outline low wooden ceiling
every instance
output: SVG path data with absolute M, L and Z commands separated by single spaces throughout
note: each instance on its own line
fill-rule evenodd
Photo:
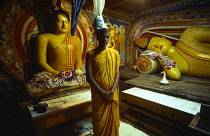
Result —
M 144 14 L 142 13 L 152 9 L 159 7 L 167 6 L 172 5 L 173 8 L 173 4 L 171 4 L 178 1 L 182 2 L 179 0 L 105 0 L 105 6 L 104 10 L 103 14 L 104 15 L 110 17 L 111 15 L 114 16 L 114 14 L 122 15 L 123 16 L 130 20 L 132 22 L 131 20 L 134 20 L 139 18 Z M 84 7 L 90 11 L 93 11 L 93 0 L 86 0 Z M 164 8 L 160 8 L 160 10 L 164 10 Z M 108 13 L 104 13 L 105 11 L 110 12 Z M 183 3 L 186 0 L 182 0 Z M 126 20 L 125 22 L 127 22 Z

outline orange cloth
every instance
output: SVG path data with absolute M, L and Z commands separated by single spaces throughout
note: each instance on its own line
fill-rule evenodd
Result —
M 113 98 L 114 102 L 111 104 L 107 104 L 99 93 L 93 89 L 91 89 L 92 95 L 92 101 L 93 117 L 92 119 L 94 136 L 119 136 L 119 124 L 120 126 L 119 117 L 119 87 L 117 87 L 114 94 L 113 93 Z M 101 87 L 103 89 L 106 91 L 110 91 L 113 86 L 115 79 L 115 77 L 119 69 L 120 61 L 120 59 L 117 51 L 111 48 L 106 48 L 105 50 L 98 55 L 94 57 L 93 62 L 93 72 L 94 70 L 93 76 L 96 81 Z
M 47 55 L 48 59 L 48 63 L 51 67 L 57 71 L 70 71 L 78 69 L 81 69 L 82 65 L 82 61 L 81 54 L 82 53 L 81 48 L 81 44 L 80 40 L 77 36 L 73 36 L 67 35 L 67 36 L 63 42 L 58 46 L 55 48 L 49 48 L 48 51 Z

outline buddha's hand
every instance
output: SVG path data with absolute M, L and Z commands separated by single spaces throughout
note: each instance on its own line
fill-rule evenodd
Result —
M 54 71 L 52 72 L 51 72 L 53 77 L 54 77 L 58 76 L 59 72 L 60 71 Z
M 79 69 L 77 69 L 74 71 L 78 74 L 83 74 L 83 72 Z

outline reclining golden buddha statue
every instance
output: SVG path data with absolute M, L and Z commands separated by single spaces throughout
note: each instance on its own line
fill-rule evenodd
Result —
M 69 35 L 70 29 L 70 18 L 67 12 L 63 10 L 56 10 L 51 14 L 52 28 L 53 28 L 52 33 L 47 33 L 41 34 L 37 36 L 36 45 L 36 59 L 38 67 L 41 72 L 37 73 L 26 85 L 27 90 L 31 96 L 36 97 L 43 96 L 52 93 L 61 89 L 62 88 L 73 89 L 81 87 L 86 87 L 90 85 L 86 81 L 86 77 L 83 73 L 82 68 L 82 49 L 81 42 L 78 36 L 74 35 L 75 36 Z
M 167 74 L 167 78 L 173 80 L 179 80 L 181 77 L 181 75 L 194 76 L 208 78 L 210 78 L 210 27 L 200 26 L 193 26 L 186 29 L 178 41 L 175 46 L 172 46 L 170 41 L 165 38 L 161 37 L 152 37 L 147 47 L 147 50 L 152 50 L 152 51 L 157 53 L 161 53 L 164 55 L 166 55 L 177 64 L 177 67 L 173 67 L 169 69 L 163 67 Z M 159 59 L 160 64 L 162 65 L 162 63 Z

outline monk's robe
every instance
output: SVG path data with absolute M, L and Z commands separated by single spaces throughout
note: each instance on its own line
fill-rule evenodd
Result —
M 81 56 L 82 52 L 80 39 L 76 36 L 73 36 L 67 35 L 63 42 L 58 46 L 54 48 L 49 47 L 48 49 L 47 56 L 48 54 L 47 62 L 51 67 L 57 71 L 70 71 L 78 69 L 81 69 L 82 65 L 82 60 Z
M 108 105 L 104 100 L 101 95 L 96 90 L 92 89 L 91 88 L 92 96 L 92 104 L 93 116 L 92 120 L 94 136 L 118 136 L 119 134 L 119 95 L 119 88 L 118 85 L 113 95 L 113 99 L 114 101 L 113 103 Z M 93 73 L 93 77 L 100 86 L 104 91 L 110 91 L 113 86 L 117 72 L 119 71 L 120 59 L 118 53 L 115 49 L 110 48 L 106 48 L 105 50 L 98 55 L 94 57 L 93 62 L 93 69 L 92 67 Z

